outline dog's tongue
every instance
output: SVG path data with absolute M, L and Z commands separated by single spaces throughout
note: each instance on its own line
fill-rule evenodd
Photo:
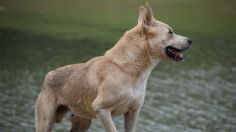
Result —
M 183 56 L 181 52 L 176 52 L 175 55 L 174 59 L 177 61 L 182 61 L 183 60 Z

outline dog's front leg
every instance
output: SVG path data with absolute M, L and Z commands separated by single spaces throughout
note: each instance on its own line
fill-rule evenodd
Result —
M 96 115 L 99 120 L 100 120 L 107 131 L 108 132 L 117 132 L 116 128 L 112 119 L 111 113 L 110 110 L 106 109 L 97 109 L 96 111 Z
M 139 112 L 138 110 L 131 110 L 133 111 L 129 111 L 124 114 L 125 128 L 125 132 L 135 132 L 136 125 L 137 121 L 137 116 Z

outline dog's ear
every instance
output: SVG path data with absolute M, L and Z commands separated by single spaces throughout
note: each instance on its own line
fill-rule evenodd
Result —
M 146 12 L 146 9 L 142 6 L 140 6 L 139 9 L 139 14 L 138 23 L 141 24 L 143 23 Z
M 153 14 L 152 9 L 149 3 L 146 3 L 146 11 L 145 18 L 144 22 L 145 26 L 151 26 L 153 18 Z
M 152 25 L 153 17 L 152 9 L 149 3 L 146 3 L 146 8 L 145 8 L 142 6 L 139 7 L 139 13 L 138 24 L 142 24 L 142 25 L 144 29 L 147 29 Z

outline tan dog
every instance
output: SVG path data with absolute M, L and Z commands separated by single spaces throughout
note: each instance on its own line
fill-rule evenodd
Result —
M 92 118 L 97 118 L 101 121 L 107 132 L 117 132 L 117 130 L 112 119 L 113 116 L 124 115 L 125 121 L 125 132 L 134 132 L 138 114 L 144 101 L 147 81 L 150 74 L 154 67 L 162 60 L 167 59 L 171 59 L 175 61 L 180 61 L 183 59 L 182 52 L 190 47 L 191 43 L 191 40 L 185 37 L 174 34 L 172 28 L 165 24 L 154 19 L 151 7 L 148 3 L 145 9 L 141 5 L 139 14 L 138 23 L 135 27 L 125 33 L 123 37 L 119 40 L 115 46 L 109 50 L 102 56 L 96 57 L 85 63 L 75 64 L 62 67 L 50 72 L 46 75 L 43 87 L 38 97 L 36 108 L 36 128 L 37 132 L 51 132 L 54 122 L 60 122 L 64 116 L 68 117 L 72 124 L 71 131 L 85 132 L 90 128 Z

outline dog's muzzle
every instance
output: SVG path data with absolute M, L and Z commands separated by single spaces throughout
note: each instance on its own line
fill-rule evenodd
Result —
M 182 49 L 178 49 L 172 46 L 170 46 L 166 47 L 165 51 L 166 55 L 172 59 L 177 62 L 182 61 L 184 59 L 183 54 L 182 52 L 188 49 L 188 47 L 189 49 L 192 43 L 192 40 L 190 39 L 187 40 L 188 43 L 186 47 Z

